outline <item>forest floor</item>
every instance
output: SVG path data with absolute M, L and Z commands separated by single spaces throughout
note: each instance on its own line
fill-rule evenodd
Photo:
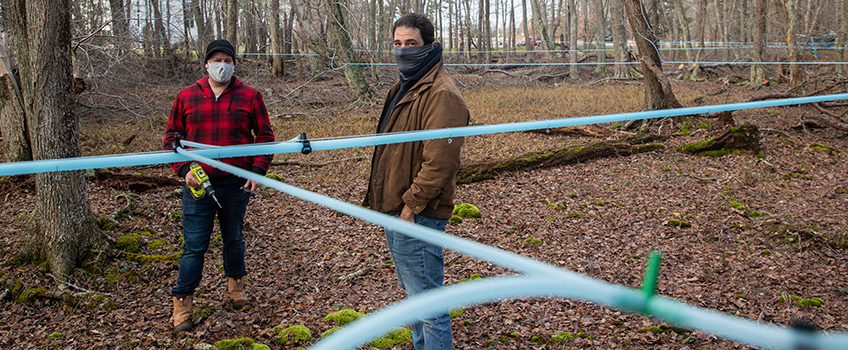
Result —
M 706 128 L 714 119 L 661 120 L 652 124 L 648 131 L 669 136 L 664 150 L 630 156 L 590 160 L 578 164 L 505 174 L 493 180 L 458 186 L 457 202 L 479 206 L 483 217 L 448 226 L 447 232 L 612 283 L 639 289 L 650 250 L 663 252 L 658 294 L 725 314 L 787 326 L 796 318 L 810 319 L 827 332 L 848 332 L 848 177 L 848 139 L 845 132 L 804 123 L 805 117 L 822 113 L 809 105 L 734 112 L 735 122 L 757 124 L 765 162 L 748 152 L 709 158 L 675 152 L 675 147 L 713 137 L 722 131 Z M 175 283 L 178 263 L 171 254 L 181 251 L 179 183 L 159 184 L 143 191 L 105 176 L 89 176 L 88 194 L 93 214 L 113 222 L 103 233 L 116 243 L 64 279 L 78 298 L 73 304 L 42 297 L 0 300 L 0 349 L 73 349 L 198 348 L 221 340 L 247 337 L 278 350 L 310 345 L 336 324 L 323 320 L 329 313 L 348 308 L 370 313 L 403 299 L 381 228 L 266 188 L 250 201 L 246 222 L 248 292 L 256 308 L 243 314 L 227 308 L 220 241 L 213 238 L 194 305 L 209 316 L 192 331 L 178 337 L 171 334 L 171 289 Z M 746 349 L 750 347 L 696 331 L 647 327 L 667 325 L 664 321 L 577 300 L 529 299 L 499 301 L 468 307 L 452 321 L 455 349 Z M 638 111 L 643 96 L 639 81 L 573 85 L 561 78 L 535 79 L 555 72 L 512 71 L 513 75 L 453 70 L 471 109 L 472 125 Z M 86 155 L 159 150 L 170 102 L 184 84 L 141 84 L 112 91 L 96 81 L 80 98 L 83 148 Z M 310 82 L 279 80 L 254 72 L 243 79 L 264 93 L 278 140 L 287 140 L 305 131 L 310 138 L 372 133 L 382 104 L 350 106 L 343 77 L 331 72 Z M 359 205 L 365 193 L 371 149 L 361 148 L 299 155 L 277 155 L 270 171 L 287 183 Z M 42 265 L 14 265 L 13 259 L 24 239 L 27 216 L 33 208 L 34 188 L 29 175 L 0 179 L 0 280 L 10 290 L 57 289 L 57 282 Z M 603 141 L 594 137 L 515 133 L 467 138 L 462 163 L 510 158 L 533 151 Z M 735 84 L 730 77 L 744 73 L 731 71 L 698 83 L 671 79 L 678 99 L 686 106 L 742 102 L 755 96 L 788 91 L 784 83 L 753 89 Z M 488 262 L 446 250 L 445 284 L 451 285 L 476 275 L 487 277 L 515 274 Z M 314 339 L 278 345 L 272 328 L 282 324 L 307 326 Z M 110 173 L 176 179 L 168 166 L 109 168 Z M 822 71 L 796 94 L 813 92 L 835 80 L 835 74 Z M 533 342 L 562 332 L 586 335 L 554 345 Z M 390 74 L 371 84 L 383 95 L 392 79 Z M 822 299 L 821 306 L 801 306 L 792 297 Z M 669 219 L 690 222 L 691 228 L 669 226 Z M 625 134 L 615 130 L 608 139 L 620 139 Z M 527 238 L 541 239 L 541 244 L 526 244 Z M 409 342 L 394 349 L 413 349 Z

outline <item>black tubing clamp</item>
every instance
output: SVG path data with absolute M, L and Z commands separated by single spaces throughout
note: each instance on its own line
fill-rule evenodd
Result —
M 177 152 L 177 148 L 183 148 L 183 146 L 181 144 L 181 137 L 180 133 L 176 132 L 173 133 L 174 141 L 170 143 L 175 153 Z
M 307 155 L 305 154 L 309 154 L 312 150 L 310 143 L 310 141 L 308 140 L 305 132 L 302 132 L 299 137 L 299 142 L 303 143 L 302 144 L 302 148 L 301 153 Z

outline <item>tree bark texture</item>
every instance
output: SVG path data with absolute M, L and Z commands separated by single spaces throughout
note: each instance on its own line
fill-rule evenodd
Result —
M 239 5 L 239 0 L 225 0 L 227 5 L 226 28 L 226 38 L 234 47 L 237 54 L 239 47 L 238 36 L 238 27 Z
M 78 132 L 78 120 L 74 112 L 75 96 L 73 92 L 73 82 L 71 61 L 70 0 L 12 0 L 11 11 L 16 19 L 13 28 L 25 110 L 29 121 L 34 159 L 39 160 L 64 158 L 81 156 Z M 29 225 L 30 229 L 26 244 L 21 253 L 22 258 L 46 259 L 53 274 L 64 276 L 85 259 L 97 242 L 98 233 L 90 211 L 85 180 L 81 170 L 37 174 L 35 205 Z
M 622 0 L 611 0 L 610 10 L 611 16 L 611 27 L 613 36 L 614 56 L 615 54 L 614 78 L 619 79 L 627 79 L 631 78 L 630 70 L 630 66 L 623 63 L 630 62 L 630 54 L 626 45 L 626 31 L 623 12 L 624 12 Z
M 280 0 L 272 0 L 271 2 L 270 17 L 270 35 L 272 59 L 272 72 L 277 77 L 281 77 L 285 74 L 284 65 L 284 57 L 281 55 L 282 51 L 282 38 L 280 26 Z
M 754 0 L 754 23 L 752 35 L 753 37 L 753 62 L 764 62 L 765 56 L 765 46 L 764 39 L 766 35 L 766 28 L 767 0 Z M 765 71 L 763 65 L 754 63 L 751 67 L 749 77 L 749 86 L 762 86 L 765 82 Z
M 597 38 L 598 43 L 597 48 L 601 50 L 597 52 L 597 60 L 598 64 L 595 68 L 592 74 L 598 77 L 606 77 L 608 74 L 606 63 L 606 36 L 605 32 L 606 24 L 606 20 L 604 8 L 604 0 L 594 0 L 596 21 L 595 22 L 597 26 Z
M 23 103 L 19 80 L 11 69 L 14 64 L 10 49 L 7 45 L 5 40 L 0 40 L 0 76 L 0 133 L 3 137 L 4 161 L 11 162 L 27 161 L 32 160 L 32 151 L 26 117 L 23 108 Z
M 659 54 L 654 44 L 657 41 L 652 28 L 647 21 L 647 16 L 639 0 L 623 0 L 625 5 L 625 10 L 638 47 L 641 58 L 643 69 L 643 76 L 645 91 L 644 110 L 655 110 L 679 107 L 679 104 L 675 105 L 676 100 L 670 100 L 666 97 L 674 95 L 671 91 L 664 91 L 661 80 L 667 80 L 662 74 L 662 68 Z

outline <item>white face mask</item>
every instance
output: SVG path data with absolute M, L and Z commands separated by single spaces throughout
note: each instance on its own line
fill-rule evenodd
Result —
M 209 74 L 211 79 L 219 83 L 225 83 L 229 82 L 233 75 L 234 71 L 234 66 L 230 64 L 223 62 L 216 62 L 214 63 L 208 63 L 207 71 Z

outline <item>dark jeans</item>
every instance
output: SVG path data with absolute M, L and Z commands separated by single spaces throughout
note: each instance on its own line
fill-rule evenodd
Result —
M 214 200 L 208 195 L 196 201 L 188 188 L 184 187 L 182 202 L 183 216 L 183 233 L 185 242 L 179 266 L 179 275 L 177 281 L 177 286 L 172 289 L 172 295 L 186 295 L 194 293 L 201 280 L 205 254 L 208 249 L 216 215 L 217 215 L 223 241 L 223 262 L 225 274 L 232 277 L 245 276 L 246 272 L 244 260 L 245 252 L 245 246 L 242 231 L 246 209 L 250 196 L 243 192 L 239 183 L 228 185 L 215 185 L 216 198 L 220 201 L 222 208 L 218 207 Z
M 408 296 L 412 296 L 426 292 L 426 291 L 443 287 L 444 271 L 444 257 L 443 248 L 394 231 L 386 230 L 385 233 L 387 242 L 395 267 L 400 286 L 405 289 Z M 439 350 L 452 349 L 451 321 L 447 309 L 443 312 L 433 317 L 425 318 L 412 324 L 413 332 L 413 345 L 416 350 Z M 415 215 L 415 223 L 431 228 L 444 231 L 448 220 Z

